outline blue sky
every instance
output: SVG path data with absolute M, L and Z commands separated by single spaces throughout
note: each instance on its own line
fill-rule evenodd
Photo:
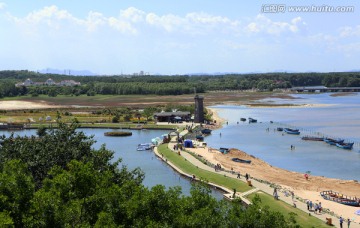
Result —
M 130 74 L 142 71 L 152 74 L 171 74 L 233 72 L 243 73 L 252 72 L 271 72 L 275 71 L 302 72 L 314 71 L 319 72 L 359 70 L 360 50 L 360 1 L 334 1 L 324 0 L 310 1 L 246 0 L 242 1 L 224 0 L 173 1 L 165 0 L 109 0 L 105 1 L 95 0 L 80 1 L 62 0 L 34 0 L 30 1 L 16 0 L 0 0 L 0 70 L 41 70 L 47 68 L 81 70 L 88 70 L 98 74 Z M 312 10 L 322 11 L 325 7 L 352 7 L 353 12 L 290 12 L 292 6 L 317 7 Z M 269 7 L 285 5 L 283 12 L 269 13 Z

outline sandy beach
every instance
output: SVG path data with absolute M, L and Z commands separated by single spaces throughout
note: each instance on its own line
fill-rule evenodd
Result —
M 320 195 L 320 191 L 329 190 L 339 192 L 345 195 L 360 198 L 360 183 L 356 180 L 343 180 L 310 175 L 308 180 L 305 179 L 304 174 L 285 170 L 271 165 L 262 160 L 235 148 L 231 149 L 229 153 L 225 155 L 213 148 L 191 148 L 190 150 L 202 156 L 210 162 L 214 164 L 220 163 L 225 168 L 229 170 L 233 169 L 233 170 L 242 174 L 248 173 L 253 177 L 257 179 L 263 180 L 282 186 L 283 189 L 287 189 L 294 191 L 295 195 L 303 199 L 315 202 L 321 202 L 323 207 L 328 209 L 338 215 L 347 218 L 354 219 L 355 223 L 360 223 L 360 216 L 355 215 L 354 212 L 360 209 L 359 207 L 352 207 L 325 200 Z M 230 159 L 236 157 L 246 160 L 251 160 L 251 164 L 237 163 Z M 216 114 L 217 109 L 211 108 L 211 112 L 213 113 L 213 118 L 219 122 L 225 122 Z

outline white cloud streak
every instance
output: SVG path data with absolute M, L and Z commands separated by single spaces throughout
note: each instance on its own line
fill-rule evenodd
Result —
M 5 9 L 6 5 L 4 2 L 0 2 L 0 10 L 1 10 Z
M 8 18 L 15 23 L 25 27 L 30 26 L 37 27 L 41 25 L 46 26 L 50 29 L 64 29 L 75 26 L 84 29 L 89 32 L 94 32 L 103 27 L 107 27 L 123 34 L 135 35 L 140 33 L 146 28 L 154 29 L 155 28 L 166 33 L 179 33 L 193 35 L 205 35 L 213 32 L 217 33 L 240 34 L 249 34 L 264 33 L 277 36 L 285 32 L 297 33 L 301 28 L 299 25 L 304 24 L 300 17 L 295 18 L 288 22 L 275 22 L 271 20 L 263 15 L 259 15 L 251 22 L 244 26 L 242 22 L 238 20 L 233 20 L 229 18 L 200 12 L 189 13 L 184 16 L 180 16 L 172 14 L 160 15 L 153 13 L 147 13 L 134 7 L 130 7 L 124 10 L 121 10 L 118 16 L 105 17 L 102 13 L 90 11 L 85 19 L 79 18 L 74 16 L 66 10 L 59 9 L 56 5 L 52 5 L 30 13 L 26 16 L 22 18 L 13 16 L 8 13 Z

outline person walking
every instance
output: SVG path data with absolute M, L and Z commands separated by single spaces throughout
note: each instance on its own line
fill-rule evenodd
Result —
M 310 208 L 310 201 L 308 200 L 306 201 L 307 207 L 308 212 Z
M 340 228 L 343 228 L 343 224 L 344 220 L 340 215 L 339 221 L 340 225 Z
M 347 222 L 348 228 L 350 227 L 350 226 L 351 221 L 349 217 L 347 220 Z

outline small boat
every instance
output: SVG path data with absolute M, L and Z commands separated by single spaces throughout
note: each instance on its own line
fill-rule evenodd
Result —
M 289 134 L 299 135 L 300 133 L 300 131 L 298 129 L 284 128 L 284 131 Z
M 219 151 L 224 154 L 226 154 L 230 151 L 229 150 L 228 148 L 221 148 L 223 147 L 219 148 Z
M 240 121 L 246 121 L 246 118 L 240 118 Z
M 345 141 L 343 139 L 339 139 L 325 138 L 324 141 L 329 144 L 332 145 L 336 145 L 338 143 L 342 143 Z
M 315 141 L 324 141 L 324 138 L 322 137 L 317 137 L 309 136 L 305 136 L 301 138 L 302 140 Z
M 204 140 L 204 136 L 200 135 L 197 135 L 195 138 L 200 141 Z
M 232 161 L 241 163 L 245 163 L 250 164 L 251 162 L 251 160 L 246 160 L 238 158 L 232 158 Z
M 210 129 L 202 129 L 201 132 L 203 134 L 211 134 L 212 130 Z
M 360 199 L 355 197 L 352 198 L 352 197 L 345 196 L 342 194 L 336 192 L 330 191 L 324 191 L 320 192 L 321 196 L 326 200 L 334 201 L 335 202 L 346 205 L 351 206 L 359 207 L 360 205 Z
M 138 144 L 137 149 L 138 151 L 151 150 L 153 147 L 154 146 L 150 143 L 146 143 L 142 144 Z
M 278 126 L 277 131 L 283 131 L 283 128 L 279 127 Z
M 353 147 L 354 143 L 336 143 L 336 146 L 340 148 L 345 149 L 351 150 Z
M 248 117 L 249 123 L 256 123 L 257 121 L 257 119 L 249 118 Z

